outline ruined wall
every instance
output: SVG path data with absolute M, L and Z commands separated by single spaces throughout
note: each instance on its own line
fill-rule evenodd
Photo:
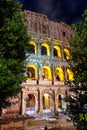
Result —
M 22 84 L 24 89 L 22 91 L 20 94 L 21 94 L 18 99 L 17 104 L 11 104 L 13 105 L 5 110 L 4 109 L 4 113 L 12 115 L 13 114 L 19 114 L 17 113 L 25 114 L 26 108 L 26 99 L 29 95 L 29 94 L 34 96 L 36 104 L 35 105 L 35 112 L 42 114 L 44 109 L 43 101 L 43 97 L 45 93 L 50 95 L 52 103 L 53 104 L 51 108 L 50 106 L 50 109 L 52 113 L 58 111 L 58 96 L 61 95 L 61 97 L 65 97 L 69 94 L 69 89 L 68 87 L 63 80 L 60 81 L 56 80 L 55 71 L 57 67 L 61 68 L 64 72 L 65 76 L 65 80 L 67 77 L 67 72 L 66 74 L 68 64 L 67 61 L 67 60 L 64 55 L 64 50 L 66 47 L 69 51 L 70 49 L 70 48 L 69 44 L 66 43 L 69 42 L 70 35 L 74 33 L 71 29 L 71 27 L 66 24 L 62 22 L 56 22 L 49 20 L 47 16 L 42 14 L 36 13 L 29 11 L 24 11 L 26 23 L 28 28 L 28 31 L 32 38 L 35 43 L 37 49 L 37 53 L 28 53 L 29 55 L 29 57 L 27 57 L 27 63 L 28 61 L 31 66 L 32 64 L 36 67 L 37 71 L 37 75 L 38 75 L 36 79 L 34 78 L 30 79 L 32 80 L 27 80 L 26 83 L 24 83 Z M 45 66 L 49 67 L 52 71 L 51 72 L 53 77 L 54 78 L 50 80 L 42 77 L 43 76 L 42 69 Z M 41 55 L 41 45 L 42 43 L 46 43 L 49 47 L 50 48 L 48 51 L 50 55 L 51 56 L 45 55 Z M 53 55 L 53 49 L 54 45 L 59 46 L 61 51 L 61 57 L 55 57 L 55 55 Z M 65 105 L 63 102 L 63 109 L 68 105 Z M 67 91 L 67 95 L 66 94 Z
M 74 33 L 73 31 L 72 31 L 70 26 L 62 22 L 56 22 L 49 20 L 47 16 L 42 14 L 37 13 L 29 11 L 24 11 L 26 22 L 26 23 L 28 27 L 28 31 L 32 33 L 37 33 L 41 35 L 42 36 L 47 36 L 51 38 L 53 38 L 67 42 L 69 41 L 70 35 Z

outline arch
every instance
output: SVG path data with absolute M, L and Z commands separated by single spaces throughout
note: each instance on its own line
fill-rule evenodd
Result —
M 63 81 L 64 81 L 64 73 L 62 68 L 61 67 L 57 67 L 56 70 L 55 74 L 56 76 L 56 80 Z
M 74 74 L 71 69 L 67 69 L 67 78 L 69 81 L 73 81 L 74 79 Z
M 34 79 L 32 80 L 37 79 L 37 70 L 35 66 L 33 65 L 29 65 L 27 68 L 28 81 L 29 80 L 31 80 Z
M 31 107 L 35 107 L 35 96 L 33 94 L 29 94 L 26 99 L 26 108 L 31 108 L 34 109 Z
M 65 99 L 65 95 L 63 93 L 59 93 L 57 96 L 57 108 L 59 112 L 64 111 L 66 110 L 67 104 L 64 99 Z
M 42 45 L 41 43 L 41 55 L 45 55 L 50 56 L 50 48 L 48 44 L 47 43 L 43 43 Z
M 58 96 L 58 108 L 62 108 L 62 98 L 60 94 Z
M 29 94 L 29 96 L 28 94 L 25 101 L 26 103 L 26 104 L 25 108 L 26 106 L 25 111 L 26 115 L 30 115 L 29 116 L 36 113 L 37 109 L 36 110 L 36 105 L 35 96 L 33 94 Z
M 53 45 L 54 52 L 54 56 L 59 57 L 57 58 L 61 58 L 61 50 L 59 46 L 55 45 L 54 47 Z
M 53 80 L 52 79 L 52 75 L 51 68 L 48 66 L 44 66 L 42 69 L 42 73 L 43 79 Z
M 64 57 L 66 60 L 70 60 L 70 51 L 66 48 L 64 48 Z
M 47 93 L 46 92 L 43 96 L 43 109 L 50 109 L 50 95 Z
M 36 54 L 36 43 L 33 41 L 31 41 L 27 44 L 31 45 L 29 47 L 29 52 L 35 54 Z

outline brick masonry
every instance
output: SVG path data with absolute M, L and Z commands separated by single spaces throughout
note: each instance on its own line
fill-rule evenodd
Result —
M 52 113 L 58 111 L 58 95 L 62 94 L 62 98 L 66 96 L 66 90 L 68 95 L 69 91 L 68 90 L 68 86 L 65 85 L 64 80 L 63 82 L 57 81 L 55 81 L 55 77 L 53 73 L 54 83 L 53 85 L 52 81 L 46 81 L 41 78 L 42 77 L 41 70 L 42 72 L 42 67 L 46 65 L 50 66 L 53 70 L 58 66 L 65 68 L 64 71 L 66 70 L 68 64 L 66 60 L 64 59 L 63 50 L 65 47 L 69 49 L 70 49 L 69 42 L 69 40 L 70 36 L 74 34 L 70 26 L 62 22 L 58 22 L 52 21 L 45 15 L 29 11 L 24 11 L 25 19 L 28 30 L 29 35 L 30 34 L 37 46 L 38 53 L 35 55 L 31 55 L 27 58 L 29 58 L 29 63 L 34 64 L 32 65 L 36 66 L 37 70 L 39 70 L 38 75 L 38 82 L 37 84 L 37 80 L 27 81 L 25 82 L 27 83 L 22 84 L 24 87 L 24 89 L 21 94 L 22 94 L 18 99 L 18 105 L 14 105 L 14 107 L 11 107 L 6 110 L 4 110 L 4 112 L 6 111 L 9 113 L 12 111 L 14 114 L 14 108 L 17 114 L 21 111 L 21 114 L 25 115 L 26 105 L 26 98 L 27 98 L 29 94 L 34 96 L 35 98 L 35 104 L 37 108 L 36 111 L 37 112 L 41 114 L 43 113 L 43 97 L 45 93 L 48 93 L 50 95 L 51 101 L 51 108 L 50 108 Z M 41 56 L 40 53 L 41 43 L 44 41 L 48 44 L 51 49 L 51 56 Z M 60 59 L 55 59 L 52 54 L 53 46 L 54 45 L 60 45 L 62 50 L 62 58 Z M 43 63 L 45 59 L 46 63 L 43 64 Z M 63 104 L 65 105 L 64 101 Z M 69 44 L 64 44 L 67 43 Z M 59 43 L 58 41 L 59 39 Z M 38 65 L 39 63 L 39 67 Z M 36 36 L 37 35 L 39 36 Z
M 42 14 L 29 11 L 24 11 L 26 23 L 28 27 L 28 31 L 31 32 L 37 33 L 38 34 L 42 36 L 47 36 L 51 38 L 53 38 L 67 42 L 69 41 L 70 36 L 74 33 L 69 25 L 66 24 L 62 22 L 58 22 L 52 21 L 45 15 Z

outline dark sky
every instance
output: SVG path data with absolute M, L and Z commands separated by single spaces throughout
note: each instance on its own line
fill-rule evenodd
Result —
M 23 9 L 24 9 L 40 13 L 45 14 L 49 17 L 49 19 L 57 21 L 62 21 L 68 24 L 70 24 L 78 22 L 81 18 L 82 14 L 87 7 L 87 0 L 19 0 L 23 5 Z

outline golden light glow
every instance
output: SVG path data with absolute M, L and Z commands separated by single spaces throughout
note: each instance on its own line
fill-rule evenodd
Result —
M 53 48 L 55 48 L 57 51 L 58 56 L 57 54 L 58 58 L 61 58 L 61 51 L 60 47 L 55 45 Z
M 30 65 L 26 68 L 33 68 L 35 72 L 35 77 L 33 77 L 34 80 L 34 78 L 37 79 L 37 70 L 35 66 L 34 65 Z M 29 78 L 28 79 L 28 80 L 32 80 L 32 78 Z
M 66 59 L 69 60 L 70 58 L 70 51 L 66 48 L 64 48 L 64 51 L 66 55 Z
M 44 103 L 45 109 L 49 109 L 50 107 L 50 98 L 49 94 L 45 93 L 47 94 L 44 94 Z
M 34 41 L 30 41 L 29 44 L 34 46 L 35 52 L 36 55 L 36 43 Z
M 71 81 L 75 80 L 74 79 L 74 75 L 72 71 L 73 70 L 67 69 L 68 79 Z
M 27 102 L 26 107 L 34 107 L 35 105 L 35 98 L 33 94 L 29 94 L 26 99 L 26 104 Z
M 57 67 L 59 68 L 56 68 L 56 75 L 58 75 L 60 79 L 60 81 L 64 81 L 64 76 L 63 69 L 61 67 Z
M 44 78 L 49 79 L 47 80 L 52 80 L 52 76 L 51 69 L 49 66 L 44 66 L 42 69 L 42 73 L 44 74 Z
M 44 43 L 40 45 L 46 47 L 47 51 L 47 56 L 50 56 L 50 48 L 47 43 Z

